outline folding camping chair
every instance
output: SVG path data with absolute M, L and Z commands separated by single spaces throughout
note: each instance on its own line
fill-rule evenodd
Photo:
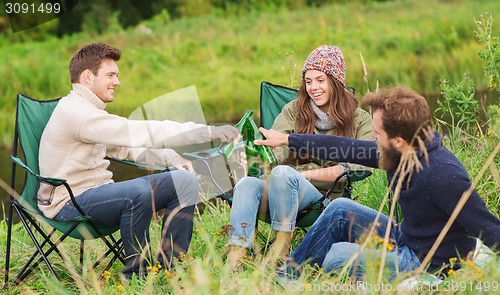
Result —
M 265 81 L 261 82 L 260 97 L 260 125 L 267 129 L 271 128 L 275 119 L 280 113 L 285 104 L 297 98 L 298 91 L 294 89 L 278 85 L 277 85 Z M 319 216 L 325 207 L 323 201 L 332 193 L 337 186 L 338 182 L 344 177 L 347 179 L 345 187 L 341 195 L 343 197 L 350 198 L 353 188 L 351 183 L 364 179 L 372 174 L 371 170 L 352 170 L 347 171 L 337 177 L 328 191 L 321 199 L 299 212 L 296 221 L 296 227 L 305 230 L 305 228 L 310 227 Z M 263 213 L 260 218 L 267 223 L 270 223 L 270 217 L 268 212 L 264 218 Z M 264 242 L 267 239 L 258 230 L 257 233 Z M 354 87 L 347 87 L 350 92 L 355 93 Z M 269 243 L 265 246 L 269 247 Z M 270 243 L 274 242 L 271 239 Z
M 59 280 L 50 259 L 49 255 L 56 252 L 64 261 L 68 261 L 66 256 L 57 248 L 68 236 L 80 240 L 80 265 L 83 266 L 84 240 L 101 238 L 107 247 L 105 253 L 92 265 L 95 269 L 108 255 L 110 259 L 104 270 L 108 270 L 117 259 L 125 265 L 124 253 L 121 239 L 115 239 L 112 234 L 117 231 L 120 227 L 112 227 L 101 224 L 95 221 L 84 212 L 77 204 L 71 189 L 66 180 L 62 179 L 43 177 L 39 175 L 39 167 L 38 158 L 40 139 L 43 131 L 59 99 L 43 101 L 33 99 L 21 94 L 17 96 L 16 121 L 12 160 L 10 201 L 8 217 L 8 228 L 6 250 L 5 279 L 5 287 L 9 282 L 10 256 L 12 241 L 13 210 L 17 213 L 24 228 L 32 240 L 35 251 L 22 268 L 11 283 L 18 284 L 32 272 L 43 261 L 52 275 Z M 41 182 L 56 186 L 65 186 L 75 206 L 82 215 L 70 221 L 57 221 L 45 217 L 38 207 L 36 195 Z M 14 193 L 17 166 L 23 168 L 26 174 L 24 186 L 20 194 Z M 21 147 L 25 162 L 20 159 L 17 154 L 17 149 Z M 46 224 L 52 227 L 49 233 L 45 233 Z M 62 235 L 53 235 L 59 231 Z M 53 239 L 57 239 L 54 243 Z

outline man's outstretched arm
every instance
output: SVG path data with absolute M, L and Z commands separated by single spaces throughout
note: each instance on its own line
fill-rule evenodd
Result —
M 308 154 L 314 157 L 340 162 L 345 162 L 354 163 L 374 168 L 378 168 L 378 155 L 377 146 L 374 141 L 359 140 L 355 139 L 332 135 L 314 134 L 285 134 L 272 129 L 268 130 L 264 128 L 260 128 L 260 130 L 266 138 L 265 140 L 255 140 L 254 144 L 263 145 L 267 145 L 273 147 L 284 145 L 288 145 L 291 151 Z

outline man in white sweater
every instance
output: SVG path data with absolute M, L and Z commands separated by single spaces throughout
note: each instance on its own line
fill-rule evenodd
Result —
M 171 121 L 137 121 L 110 114 L 104 110 L 107 103 L 113 101 L 115 88 L 120 84 L 117 62 L 122 54 L 118 49 L 102 43 L 94 43 L 79 49 L 73 57 L 69 66 L 73 90 L 59 101 L 42 135 L 39 155 L 40 175 L 66 179 L 72 188 L 78 204 L 87 214 L 103 224 L 119 226 L 128 263 L 122 272 L 129 279 L 133 274 L 144 275 L 147 261 L 141 254 L 149 242 L 148 230 L 153 215 L 157 210 L 165 209 L 162 252 L 158 260 L 169 268 L 173 258 L 188 250 L 192 234 L 194 206 L 198 198 L 198 180 L 190 164 L 169 148 L 182 145 L 206 142 L 218 138 L 225 142 L 238 137 L 240 131 L 229 125 L 214 127 L 190 122 L 182 123 Z M 40 208 L 47 217 L 59 220 L 70 220 L 79 215 L 64 187 L 55 187 L 45 184 L 40 187 L 37 198 Z M 126 181 L 114 183 L 106 156 L 136 161 L 154 165 L 175 165 L 179 170 L 160 173 Z

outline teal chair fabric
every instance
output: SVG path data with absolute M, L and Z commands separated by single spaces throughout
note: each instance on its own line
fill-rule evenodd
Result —
M 45 217 L 38 207 L 36 196 L 40 183 L 44 182 L 56 186 L 65 186 L 75 203 L 74 197 L 70 187 L 64 179 L 50 178 L 39 176 L 39 170 L 38 155 L 41 135 L 59 99 L 51 100 L 37 100 L 21 94 L 17 96 L 16 121 L 12 159 L 11 187 L 14 191 L 16 180 L 16 168 L 20 166 L 25 172 L 24 187 L 20 193 L 11 195 L 8 221 L 8 225 L 5 282 L 8 283 L 11 250 L 13 211 L 17 213 L 24 229 L 28 232 L 36 249 L 32 256 L 12 282 L 18 284 L 44 261 L 50 272 L 57 278 L 56 274 L 50 261 L 50 254 L 57 252 L 63 259 L 65 258 L 58 249 L 58 245 L 64 241 L 68 236 L 82 241 L 80 253 L 80 262 L 83 262 L 83 240 L 101 238 L 108 248 L 104 256 L 113 255 L 106 269 L 108 269 L 115 260 L 125 263 L 120 239 L 115 239 L 111 234 L 119 230 L 119 227 L 113 227 L 98 223 L 88 216 L 75 204 L 80 210 L 82 215 L 70 221 L 57 221 Z M 45 233 L 39 223 L 46 223 L 54 229 L 49 233 Z M 61 236 L 55 242 L 53 237 L 55 232 L 62 232 Z M 24 161 L 17 155 L 18 149 L 22 151 Z M 100 257 L 93 266 L 96 267 L 104 257 Z M 57 151 L 54 151 L 54 157 L 57 157 Z

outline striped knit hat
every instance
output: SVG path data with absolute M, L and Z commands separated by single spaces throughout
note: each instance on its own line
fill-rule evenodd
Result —
M 309 70 L 317 70 L 325 73 L 332 76 L 336 80 L 343 86 L 346 87 L 346 68 L 343 55 L 339 48 L 335 46 L 322 45 L 314 50 L 305 61 L 302 71 L 302 80 L 304 80 L 305 73 Z

